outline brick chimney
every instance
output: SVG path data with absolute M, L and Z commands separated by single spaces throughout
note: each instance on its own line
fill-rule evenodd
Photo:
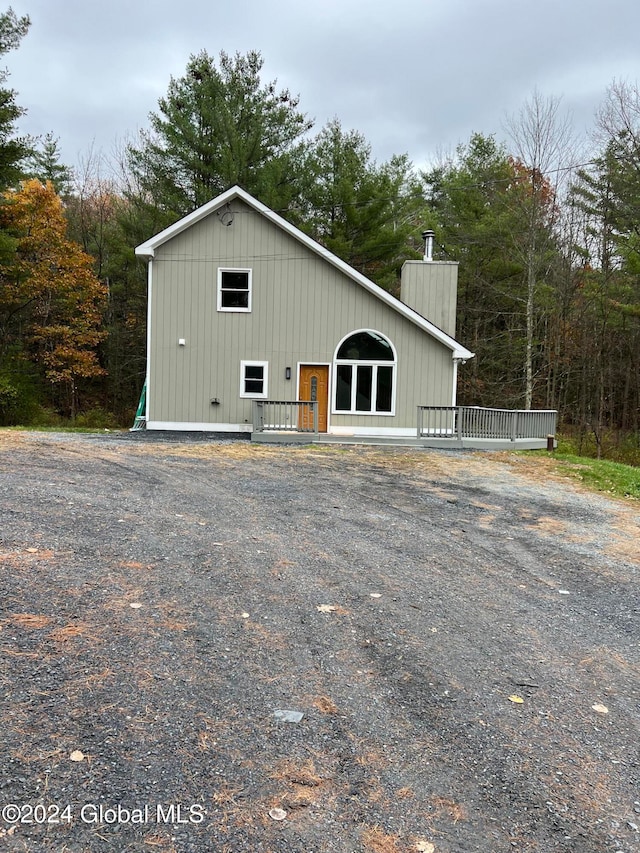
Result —
M 401 292 L 399 299 L 451 336 L 455 338 L 458 262 L 433 261 L 434 232 L 429 230 L 422 233 L 425 244 L 425 253 L 422 261 L 406 261 L 403 265 L 401 273 Z

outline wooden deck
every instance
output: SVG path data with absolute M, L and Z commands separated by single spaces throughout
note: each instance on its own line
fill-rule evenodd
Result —
M 280 432 L 251 432 L 251 440 L 256 443 L 293 445 L 304 444 L 329 444 L 354 445 L 390 446 L 457 450 L 464 449 L 489 450 L 523 450 L 546 449 L 548 445 L 547 439 L 518 439 L 514 441 L 498 439 L 464 439 L 460 441 L 453 439 L 440 439 L 400 437 L 384 437 L 337 435 L 322 433 L 317 434 L 288 431 Z M 554 438 L 554 449 L 558 445 Z
M 508 450 L 513 449 L 546 449 L 551 445 L 556 446 L 555 437 L 557 412 L 550 410 L 511 410 L 474 407 L 444 407 L 418 406 L 415 434 L 402 436 L 378 436 L 350 434 L 343 429 L 338 433 L 324 433 L 317 430 L 317 403 L 292 401 L 255 401 L 252 437 L 253 442 L 279 444 L 351 444 L 452 449 Z

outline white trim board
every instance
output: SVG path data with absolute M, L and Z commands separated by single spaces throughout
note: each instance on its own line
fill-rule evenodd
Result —
M 327 433 L 333 435 L 347 437 L 378 437 L 382 438 L 387 437 L 409 437 L 416 438 L 417 433 L 415 428 L 385 427 L 372 427 L 356 426 L 352 427 L 346 426 L 334 426 Z
M 244 432 L 251 433 L 253 429 L 252 424 L 243 423 L 241 424 L 219 423 L 183 422 L 149 421 L 146 426 L 147 430 L 185 431 L 202 432 Z
M 146 385 L 145 408 L 145 418 L 148 423 L 150 408 L 151 375 L 150 371 L 151 337 L 152 315 L 152 296 L 153 274 L 153 261 L 151 258 L 148 265 L 147 288 L 147 319 L 146 342 L 146 350 L 147 354 L 146 363 L 145 381 Z
M 243 423 L 239 424 L 222 423 L 152 421 L 147 423 L 146 430 L 152 430 L 206 432 L 250 433 L 254 430 L 252 424 Z M 364 427 L 335 426 L 329 428 L 327 434 L 336 436 L 353 437 L 416 437 L 416 430 L 411 428 Z

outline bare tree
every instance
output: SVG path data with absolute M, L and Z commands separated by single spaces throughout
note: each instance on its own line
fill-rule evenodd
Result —
M 561 99 L 554 97 L 545 97 L 535 90 L 533 94 L 516 115 L 507 118 L 505 124 L 514 148 L 514 154 L 524 171 L 529 184 L 524 191 L 514 196 L 522 207 L 522 235 L 516 245 L 521 245 L 526 288 L 525 409 L 531 409 L 534 389 L 534 351 L 536 320 L 536 295 L 540 279 L 544 280 L 549 272 L 549 243 L 555 229 L 559 195 L 567 175 L 567 168 L 576 152 L 570 116 L 560 114 Z
M 605 101 L 598 111 L 596 116 L 597 122 L 596 139 L 605 146 L 614 139 L 618 144 L 623 144 L 627 151 L 636 157 L 640 146 L 640 89 L 637 83 L 633 84 L 623 81 L 614 80 L 607 90 Z

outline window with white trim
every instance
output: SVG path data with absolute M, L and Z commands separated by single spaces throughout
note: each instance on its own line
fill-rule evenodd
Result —
M 217 310 L 224 312 L 251 312 L 252 269 L 242 269 L 219 268 L 217 284 Z
M 337 349 L 335 363 L 335 386 L 334 409 L 335 413 L 382 414 L 394 414 L 394 389 L 396 365 L 396 356 L 393 346 L 385 337 L 375 331 L 363 330 L 351 335 L 342 342 Z
M 266 399 L 268 395 L 268 362 L 264 361 L 245 361 L 241 361 L 240 393 L 240 397 L 247 398 Z

